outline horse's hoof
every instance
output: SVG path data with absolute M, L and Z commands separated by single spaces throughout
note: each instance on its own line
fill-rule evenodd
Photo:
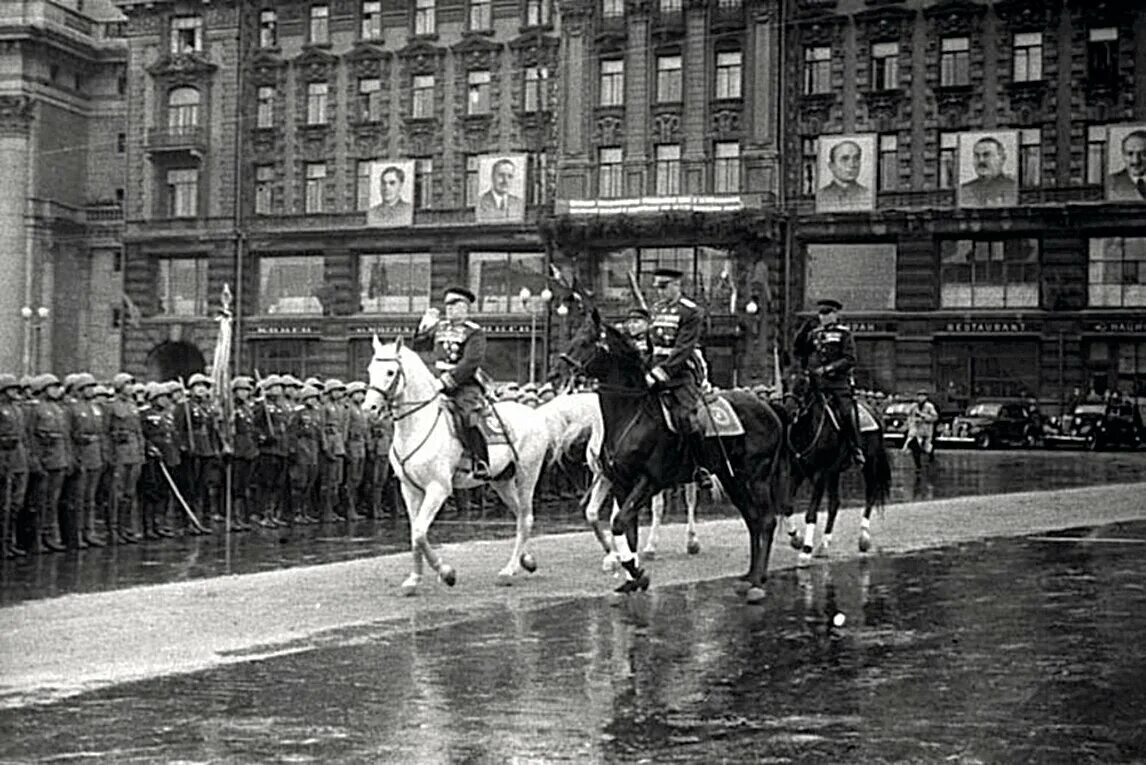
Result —
M 615 572 L 619 566 L 619 563 L 615 554 L 616 553 L 607 553 L 602 560 L 602 572 L 606 574 L 610 574 Z
M 496 579 L 497 585 L 507 587 L 513 584 L 513 575 L 505 572 L 499 572 Z
M 734 581 L 734 591 L 740 594 L 744 594 L 752 587 L 751 583 L 745 579 L 738 579 Z
M 439 577 L 442 582 L 449 587 L 455 586 L 457 581 L 457 574 L 453 567 L 447 564 L 441 564 L 439 571 Z
M 646 560 L 656 560 L 656 549 L 647 549 L 640 554 Z
M 801 550 L 803 546 L 802 541 L 799 536 L 796 532 L 789 532 L 789 540 L 791 547 L 795 550 Z
M 861 553 L 866 553 L 870 551 L 872 544 L 870 535 L 866 534 L 861 534 L 858 547 Z
M 637 578 L 627 580 L 615 589 L 614 592 L 620 594 L 628 594 L 640 591 L 646 591 L 650 585 L 650 580 L 646 572 L 640 571 Z
M 802 549 L 798 556 L 798 565 L 805 566 L 810 564 L 812 559 L 811 550 L 809 549 Z
M 537 563 L 533 555 L 529 553 L 523 553 L 520 557 L 519 563 L 523 569 L 530 574 L 535 573 L 538 567 Z
M 765 590 L 761 587 L 753 586 L 746 591 L 746 602 L 750 604 L 755 604 L 760 603 L 765 600 L 766 596 Z
M 830 549 L 826 546 L 822 545 L 814 552 L 814 557 L 818 559 L 826 559 L 830 557 Z
M 699 554 L 701 547 L 699 542 L 695 539 L 689 539 L 687 545 L 686 550 L 689 555 L 694 555 Z
M 411 574 L 401 585 L 400 588 L 403 595 L 408 597 L 416 594 L 420 580 L 419 576 Z

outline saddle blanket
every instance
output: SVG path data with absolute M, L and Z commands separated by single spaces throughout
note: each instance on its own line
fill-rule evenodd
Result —
M 505 445 L 509 443 L 509 437 L 502 423 L 494 412 L 492 406 L 483 413 L 483 417 L 481 429 L 486 441 L 487 445 L 491 446 L 498 445 Z
M 708 395 L 698 409 L 698 419 L 704 433 L 705 437 L 723 437 L 744 435 L 745 431 L 741 420 L 729 402 L 717 395 Z
M 857 407 L 858 415 L 858 423 L 860 432 L 871 432 L 880 430 L 880 425 L 878 419 L 868 405 L 861 401 Z

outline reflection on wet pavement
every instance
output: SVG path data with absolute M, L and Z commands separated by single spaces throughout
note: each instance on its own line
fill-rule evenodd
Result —
M 766 608 L 745 607 L 726 581 L 660 588 L 616 606 L 607 598 L 579 599 L 527 610 L 509 605 L 493 615 L 443 624 L 440 616 L 352 631 L 338 644 L 327 640 L 293 654 L 194 674 L 129 684 L 36 708 L 6 711 L 0 758 L 89 756 L 118 761 L 461 762 L 555 761 L 766 762 L 1115 762 L 1146 758 L 1146 640 L 1146 562 L 1141 545 L 1060 541 L 1067 537 L 1146 540 L 1146 524 L 1137 523 L 1023 539 L 994 540 L 901 556 L 856 560 L 774 573 Z
M 163 542 L 54 555 L 2 563 L 0 605 L 76 592 L 89 592 L 231 574 L 240 574 L 353 559 L 408 550 L 409 526 L 403 513 L 376 521 L 307 527 L 233 535 L 228 546 L 223 537 L 171 539 Z M 892 497 L 894 503 L 1009 492 L 1039 490 L 1146 480 L 1146 452 L 1092 454 L 1084 452 L 1011 451 L 1007 452 L 941 451 L 936 466 L 916 474 L 907 455 L 896 449 L 891 454 L 894 471 Z M 445 508 L 432 528 L 434 544 L 492 538 L 511 539 L 514 525 L 507 511 L 491 502 L 480 510 Z M 585 524 L 576 502 L 538 506 L 535 534 L 582 530 Z M 862 483 L 856 471 L 847 472 L 842 485 L 845 507 L 862 504 Z M 703 499 L 699 517 L 738 517 L 729 506 L 706 506 Z M 668 515 L 668 522 L 680 522 L 681 511 Z

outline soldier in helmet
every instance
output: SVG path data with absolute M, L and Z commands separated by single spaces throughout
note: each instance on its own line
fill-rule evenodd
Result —
M 299 393 L 299 402 L 302 407 L 293 413 L 290 421 L 289 472 L 296 522 L 311 522 L 315 520 L 303 511 L 309 504 L 314 485 L 318 477 L 325 440 L 324 417 L 319 390 L 313 386 L 303 385 Z
M 189 380 L 190 395 L 186 401 L 177 405 L 174 414 L 180 444 L 182 468 L 185 479 L 182 483 L 190 489 L 191 495 L 185 497 L 192 507 L 200 511 L 203 524 L 209 529 L 211 522 L 221 519 L 219 498 L 220 478 L 218 460 L 221 454 L 220 423 L 220 413 L 210 399 L 212 384 L 211 379 L 202 373 L 195 373 Z
M 168 506 L 172 497 L 168 479 L 164 474 L 164 468 L 169 476 L 178 472 L 180 465 L 180 454 L 175 423 L 172 413 L 172 394 L 178 383 L 150 383 L 145 389 L 149 405 L 141 411 L 141 427 L 145 442 L 146 461 L 142 469 L 138 485 L 144 538 L 156 539 L 174 536 L 168 527 L 167 518 Z
M 324 419 L 325 441 L 321 466 L 322 521 L 327 522 L 334 520 L 344 521 L 348 518 L 338 511 L 339 497 L 343 482 L 345 469 L 346 445 L 349 422 L 349 414 L 343 401 L 346 386 L 341 380 L 331 379 L 326 382 L 324 388 Z
M 136 382 L 130 374 L 121 372 L 112 379 L 116 398 L 107 406 L 112 450 L 110 457 L 113 468 L 109 515 L 117 528 L 120 541 L 135 543 L 139 537 L 139 510 L 137 500 L 137 486 L 144 459 L 142 426 L 139 410 L 133 391 Z
M 98 384 L 93 376 L 87 373 L 79 373 L 72 378 L 69 392 L 73 395 L 70 405 L 71 434 L 74 471 L 68 495 L 70 506 L 69 514 L 75 525 L 75 535 L 69 527 L 67 541 L 80 549 L 84 547 L 103 547 L 107 543 L 96 534 L 96 497 L 100 478 L 104 468 L 104 441 L 108 426 L 103 411 L 96 400 L 98 396 Z
M 383 498 L 390 475 L 389 451 L 392 443 L 393 423 L 388 410 L 382 407 L 368 420 L 369 432 L 367 446 L 367 476 L 369 483 L 369 503 L 367 514 L 371 517 L 379 517 L 383 511 Z
M 273 374 L 260 381 L 261 399 L 254 406 L 252 416 L 256 434 L 256 441 L 260 451 L 257 468 L 259 496 L 254 506 L 253 522 L 270 529 L 284 524 L 290 504 L 290 491 L 287 464 L 291 410 L 284 398 L 282 377 Z
M 7 559 L 27 554 L 16 542 L 16 524 L 24 502 L 28 471 L 28 462 L 26 438 L 26 424 L 23 410 L 19 403 L 20 383 L 14 375 L 0 373 L 0 556 Z
M 54 374 L 43 374 L 34 379 L 32 389 L 38 400 L 32 411 L 30 429 L 33 436 L 32 444 L 36 462 L 42 474 L 36 505 L 33 551 L 39 553 L 65 550 L 60 532 L 61 497 L 66 474 L 70 469 L 72 460 L 70 420 L 63 402 L 63 386 Z
M 369 424 L 362 407 L 367 391 L 367 383 L 360 381 L 352 381 L 347 386 L 347 398 L 344 404 L 347 417 L 346 456 L 346 466 L 342 492 L 342 500 L 347 516 L 351 520 L 360 520 L 362 516 L 357 509 L 359 505 L 359 494 L 363 481 L 369 431 Z
M 255 383 L 249 376 L 236 376 L 231 383 L 233 399 L 233 430 L 234 436 L 232 497 L 235 504 L 235 521 L 233 530 L 244 531 L 250 530 L 250 519 L 255 512 L 252 506 L 255 482 L 254 473 L 259 453 L 257 442 L 258 435 L 255 418 L 255 409 L 251 399 Z

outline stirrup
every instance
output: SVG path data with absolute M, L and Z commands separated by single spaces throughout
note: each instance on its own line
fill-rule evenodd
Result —
M 489 465 L 482 461 L 476 458 L 471 458 L 472 462 L 471 469 L 471 474 L 474 479 L 481 480 L 488 480 L 491 478 Z
M 704 490 L 711 490 L 713 483 L 712 473 L 707 469 L 698 465 L 693 472 L 693 482 L 696 483 L 697 487 Z

